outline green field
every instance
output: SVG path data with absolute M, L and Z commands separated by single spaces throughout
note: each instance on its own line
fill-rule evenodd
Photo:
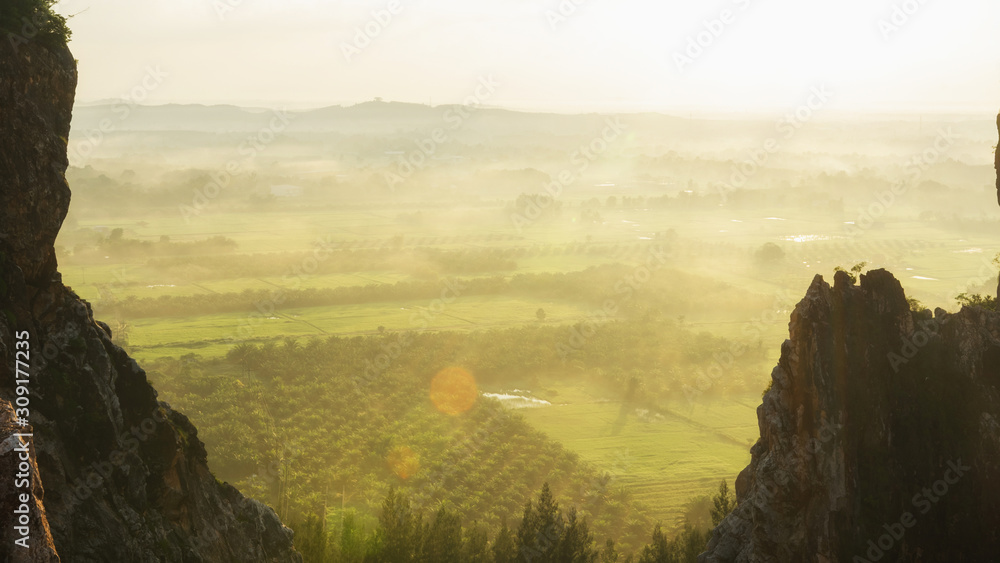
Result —
M 774 309 L 734 317 L 732 310 L 721 308 L 684 315 L 684 327 L 741 340 L 751 322 L 760 327 L 759 340 L 773 362 L 787 333 L 788 315 L 817 272 L 831 280 L 833 268 L 864 260 L 872 267 L 891 267 L 906 289 L 928 305 L 955 308 L 949 297 L 977 281 L 987 241 L 927 229 L 908 221 L 893 222 L 857 241 L 842 240 L 842 223 L 824 214 L 799 213 L 793 221 L 736 211 L 723 230 L 715 213 L 692 212 L 682 216 L 657 210 L 642 214 L 641 221 L 628 221 L 629 211 L 607 210 L 603 229 L 586 231 L 570 223 L 542 224 L 515 234 L 497 210 L 474 209 L 461 221 L 446 212 L 427 212 L 435 220 L 414 228 L 400 226 L 393 219 L 398 209 L 297 211 L 282 213 L 214 213 L 185 222 L 178 217 L 162 216 L 140 224 L 86 222 L 81 227 L 123 227 L 129 237 L 152 241 L 165 234 L 179 243 L 221 235 L 235 240 L 240 254 L 306 252 L 320 238 L 379 247 L 400 236 L 405 247 L 451 250 L 494 248 L 543 248 L 540 253 L 519 257 L 515 271 L 475 274 L 463 277 L 577 272 L 614 261 L 626 264 L 642 263 L 641 239 L 674 227 L 688 236 L 675 245 L 674 266 L 704 278 L 731 284 L 775 303 Z M 749 460 L 749 447 L 758 434 L 756 419 L 757 394 L 694 406 L 672 405 L 655 417 L 605 400 L 598 390 L 552 382 L 535 395 L 552 401 L 552 407 L 521 410 L 529 422 L 626 486 L 657 518 L 672 527 L 681 520 L 685 504 L 694 497 L 711 494 L 722 478 L 732 481 Z M 236 342 L 264 342 L 317 337 L 377 334 L 380 326 L 389 331 L 425 330 L 468 331 L 536 323 L 535 310 L 543 308 L 549 324 L 570 324 L 585 320 L 594 307 L 569 295 L 558 300 L 506 295 L 476 295 L 460 298 L 440 312 L 430 313 L 431 300 L 374 302 L 334 306 L 277 309 L 265 315 L 248 312 L 123 320 L 130 352 L 141 361 L 195 353 L 205 358 L 224 356 Z M 169 276 L 138 261 L 125 263 L 71 264 L 62 268 L 65 281 L 83 297 L 95 302 L 110 292 L 114 299 L 237 293 L 247 290 L 290 290 L 289 272 L 275 271 L 266 276 L 222 278 L 182 269 Z M 298 289 L 379 285 L 416 280 L 411 271 L 373 270 L 300 276 L 293 281 Z M 747 259 L 756 247 L 777 240 L 787 255 L 783 263 L 766 270 L 753 269 Z M 584 242 L 615 246 L 614 257 L 568 250 Z M 415 314 L 429 320 L 426 327 L 414 325 Z
M 292 284 L 280 275 L 251 278 L 212 279 L 195 281 L 182 279 L 166 278 L 141 266 L 118 265 L 101 268 L 68 267 L 63 270 L 63 281 L 83 298 L 92 301 L 97 301 L 100 297 L 99 286 L 104 284 L 90 283 L 86 280 L 106 279 L 123 280 L 110 287 L 116 300 L 130 296 L 155 298 L 163 295 L 191 295 L 236 292 L 256 290 L 290 289 Z M 357 272 L 359 273 L 314 275 L 294 278 L 294 286 L 301 289 L 337 287 L 373 284 L 390 284 L 408 279 L 406 275 L 394 272 Z
M 270 316 L 254 313 L 233 313 L 193 317 L 137 319 L 130 328 L 129 343 L 138 358 L 146 359 L 195 352 L 205 357 L 222 356 L 236 342 L 339 335 L 375 334 L 380 326 L 396 331 L 419 330 L 473 330 L 486 328 L 521 325 L 535 321 L 536 310 L 543 307 L 547 314 L 546 323 L 569 323 L 585 318 L 588 311 L 577 305 L 559 302 L 521 299 L 507 296 L 471 296 L 457 299 L 439 312 L 430 309 L 431 303 L 390 302 L 328 307 L 314 307 L 295 309 L 278 309 Z M 415 316 L 418 321 L 424 319 L 429 322 L 426 328 L 414 322 Z
M 342 305 L 250 309 L 231 313 L 115 318 L 115 302 L 127 299 L 382 286 L 454 277 L 451 273 L 431 271 L 427 277 L 414 264 L 292 276 L 286 269 L 290 256 L 309 253 L 320 238 L 371 253 L 388 248 L 419 255 L 422 249 L 447 252 L 515 249 L 514 266 L 453 275 L 465 279 L 577 273 L 603 265 L 618 263 L 623 281 L 644 263 L 653 244 L 670 245 L 669 269 L 700 280 L 690 293 L 660 300 L 648 291 L 637 298 L 653 305 L 650 314 L 674 321 L 685 330 L 744 342 L 763 351 L 764 363 L 772 366 L 787 335 L 790 312 L 817 272 L 831 281 L 834 267 L 867 261 L 870 268 L 887 267 L 896 273 L 907 292 L 929 305 L 955 309 L 954 294 L 990 281 L 981 275 L 989 244 L 983 237 L 927 228 L 910 220 L 891 221 L 857 241 L 844 241 L 842 219 L 806 210 L 788 211 L 788 222 L 763 211 L 725 211 L 721 222 L 718 210 L 602 210 L 603 224 L 586 226 L 565 218 L 515 232 L 499 208 L 477 207 L 460 211 L 425 209 L 425 223 L 405 226 L 395 219 L 405 208 L 361 208 L 344 210 L 301 208 L 249 213 L 217 210 L 189 222 L 167 213 L 142 222 L 81 220 L 78 228 L 102 233 L 121 227 L 127 239 L 156 242 L 165 236 L 181 244 L 223 235 L 237 244 L 225 257 L 232 263 L 268 264 L 283 257 L 285 266 L 264 268 L 253 275 L 227 275 L 229 270 L 206 263 L 156 268 L 140 256 L 125 261 L 105 257 L 93 251 L 61 259 L 64 282 L 97 306 L 98 317 L 110 323 L 117 339 L 142 363 L 195 353 L 206 360 L 225 356 L 237 342 L 263 343 L 340 336 L 393 334 L 408 331 L 473 331 L 534 325 L 570 325 L 589 319 L 597 305 L 571 292 L 544 298 L 516 293 L 467 295 L 436 311 L 432 299 L 380 300 Z M 731 484 L 750 460 L 749 449 L 758 434 L 756 408 L 761 398 L 753 383 L 693 405 L 671 399 L 650 410 L 608 399 L 607 388 L 589 379 L 568 383 L 563 374 L 538 380 L 534 396 L 550 401 L 552 406 L 519 410 L 530 424 L 608 475 L 671 531 L 680 526 L 692 500 L 713 494 L 723 478 Z M 696 360 L 678 355 L 642 374 L 653 382 L 684 372 Z M 766 243 L 777 243 L 785 257 L 764 267 L 754 261 L 754 253 Z M 66 250 L 79 244 L 64 233 L 59 241 Z M 752 374 L 765 386 L 767 370 Z M 614 320 L 639 320 L 620 314 Z M 621 366 L 600 366 L 610 372 Z M 535 314 L 544 309 L 544 322 Z
M 551 385 L 534 395 L 552 401 L 551 407 L 526 408 L 519 411 L 534 426 L 579 454 L 581 458 L 613 476 L 615 484 L 627 486 L 638 500 L 649 508 L 653 517 L 670 528 L 682 522 L 684 505 L 697 496 L 714 494 L 721 479 L 728 480 L 732 489 L 735 477 L 750 461 L 749 447 L 759 435 L 755 411 L 760 395 L 749 395 L 741 399 L 720 401 L 711 405 L 697 404 L 689 408 L 687 404 L 677 404 L 660 416 L 648 414 L 641 409 L 599 398 L 583 387 Z

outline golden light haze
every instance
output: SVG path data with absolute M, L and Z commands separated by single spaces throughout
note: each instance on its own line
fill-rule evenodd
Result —
M 826 83 L 839 94 L 831 109 L 850 111 L 992 112 L 1000 95 L 997 62 L 1000 40 L 992 27 L 1000 18 L 1000 4 L 983 0 L 922 0 L 807 2 L 792 0 L 725 0 L 707 3 L 587 0 L 422 1 L 202 0 L 101 1 L 67 0 L 57 6 L 63 14 L 74 14 L 72 47 L 81 64 L 80 102 L 118 98 L 130 91 L 152 65 L 170 75 L 145 103 L 223 103 L 309 107 L 354 103 L 374 99 L 438 104 L 462 102 L 482 76 L 492 75 L 501 86 L 489 105 L 547 111 L 676 111 L 739 112 L 788 108 L 812 85 Z

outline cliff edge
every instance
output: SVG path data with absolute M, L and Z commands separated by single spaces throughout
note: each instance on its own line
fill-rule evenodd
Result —
M 158 400 L 141 367 L 112 342 L 107 327 L 95 322 L 89 305 L 62 284 L 52 244 L 68 209 L 71 195 L 64 176 L 67 165 L 66 150 L 77 79 L 76 64 L 68 48 L 0 40 L 0 337 L 0 471 L 0 511 L 5 519 L 25 526 L 2 526 L 3 545 L 0 556 L 3 561 L 140 562 L 225 562 L 301 561 L 292 546 L 292 535 L 271 509 L 216 481 L 208 469 L 205 449 L 188 419 Z
M 772 384 L 757 411 L 761 437 L 751 450 L 752 460 L 736 480 L 738 506 L 716 529 L 701 562 L 976 562 L 993 561 L 1000 552 L 1000 313 L 967 307 L 954 314 L 937 311 L 910 312 L 901 284 L 887 271 L 877 270 L 862 276 L 858 286 L 843 271 L 836 274 L 832 287 L 817 275 L 790 318 L 790 337 L 782 346 L 780 361 L 772 373 Z

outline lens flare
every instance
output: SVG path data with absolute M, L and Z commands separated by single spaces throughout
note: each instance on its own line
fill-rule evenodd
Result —
M 416 474 L 420 466 L 419 457 L 408 446 L 398 446 L 391 451 L 387 457 L 387 463 L 389 467 L 396 475 L 405 480 Z
M 474 377 L 465 370 L 458 367 L 449 367 L 435 375 L 431 383 L 430 396 L 431 400 L 437 409 L 445 414 L 456 415 L 463 413 L 472 408 L 478 395 L 478 391 Z

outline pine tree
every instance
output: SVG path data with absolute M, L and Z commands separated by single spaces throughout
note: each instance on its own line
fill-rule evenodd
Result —
M 638 563 L 678 563 L 670 544 L 663 532 L 660 524 L 657 524 L 654 530 L 651 544 L 646 545 L 643 549 Z
M 327 536 L 323 528 L 322 522 L 319 517 L 314 514 L 310 514 L 304 521 L 293 528 L 296 530 L 295 539 L 295 544 L 296 550 L 302 554 L 305 561 L 310 562 L 324 562 L 327 558 Z
M 544 483 L 538 499 L 537 507 L 535 511 L 537 516 L 537 530 L 533 543 L 529 545 L 536 555 L 538 563 L 557 563 L 558 545 L 563 534 L 565 526 L 558 504 L 554 499 L 548 483 Z
M 533 561 L 537 556 L 536 539 L 539 534 L 539 517 L 530 500 L 526 503 L 521 521 L 516 533 L 515 549 L 515 560 L 522 558 L 529 561 Z
M 461 560 L 462 542 L 462 528 L 460 518 L 457 514 L 452 513 L 442 506 L 432 521 L 424 531 L 419 560 L 426 563 L 432 563 L 450 561 L 457 562 Z
M 708 532 L 697 529 L 686 522 L 684 529 L 675 539 L 675 552 L 677 555 L 677 560 L 682 562 L 697 561 L 698 555 L 704 551 L 708 542 L 709 536 Z
M 620 556 L 616 549 L 614 540 L 608 539 L 606 542 L 605 547 L 601 550 L 600 557 L 600 563 L 618 563 Z
M 355 514 L 353 510 L 347 512 L 343 517 L 340 536 L 340 556 L 339 561 L 342 563 L 357 563 L 361 562 L 364 556 L 364 539 L 363 532 L 358 527 Z
M 462 561 L 465 563 L 492 563 L 493 559 L 490 557 L 487 532 L 485 527 L 476 522 L 474 522 L 464 530 L 462 552 Z
M 544 483 L 536 507 L 529 501 L 526 505 L 521 524 L 517 532 L 517 542 L 518 558 L 535 563 L 558 563 L 557 553 L 560 541 L 564 532 L 565 524 L 563 517 L 547 483 Z
M 367 561 L 376 556 L 375 560 L 387 563 L 411 563 L 413 559 L 414 547 L 420 545 L 422 524 L 420 519 L 415 519 L 411 511 L 409 500 L 393 487 L 389 491 L 382 505 L 382 511 L 379 518 L 379 525 L 369 544 L 369 549 L 365 559 Z
M 719 487 L 719 494 L 712 498 L 714 506 L 711 510 L 711 515 L 713 528 L 718 526 L 725 517 L 735 508 L 736 504 L 735 498 L 730 492 L 726 481 L 722 480 Z
M 569 512 L 560 538 L 555 560 L 561 563 L 596 563 L 599 554 L 593 547 L 593 537 L 585 520 L 578 519 L 576 508 L 572 507 Z
M 491 548 L 494 563 L 515 563 L 518 558 L 518 542 L 512 530 L 507 525 L 505 518 Z

